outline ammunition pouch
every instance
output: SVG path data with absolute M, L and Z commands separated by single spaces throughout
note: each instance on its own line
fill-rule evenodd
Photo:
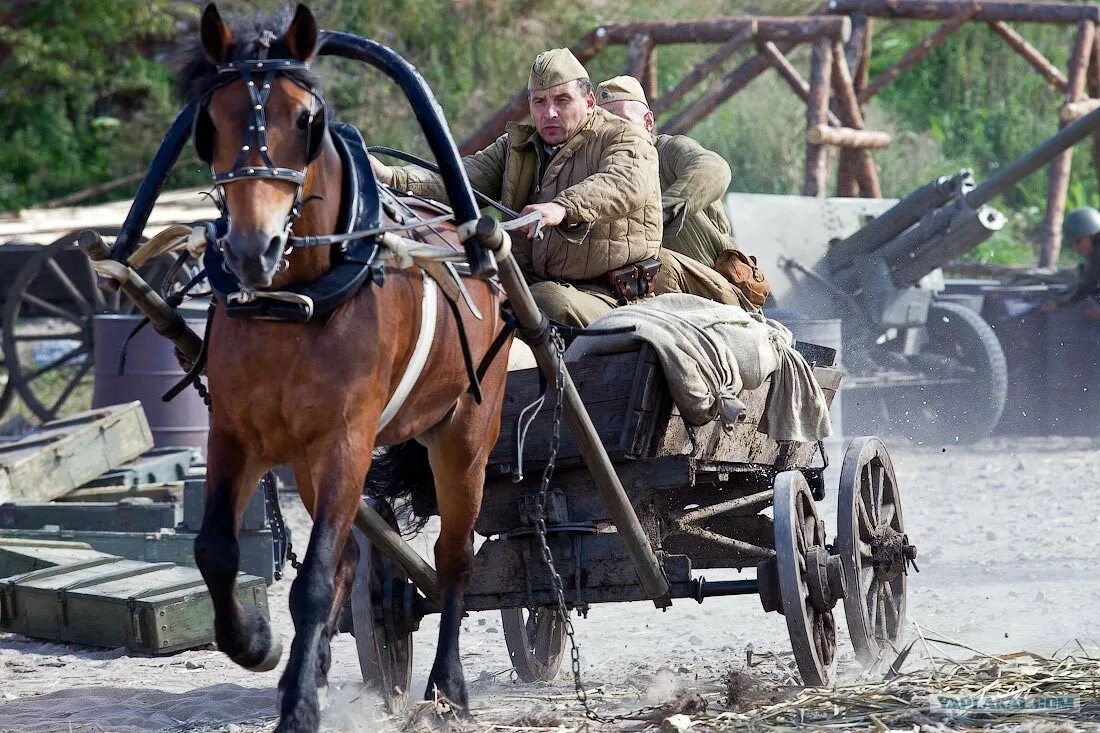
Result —
M 621 306 L 647 297 L 652 297 L 654 293 L 654 283 L 661 266 L 660 262 L 656 257 L 647 259 L 618 268 L 607 273 L 607 285 Z

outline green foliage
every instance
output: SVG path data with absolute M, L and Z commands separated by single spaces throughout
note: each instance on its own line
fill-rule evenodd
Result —
M 0 140 L 0 211 L 24 206 L 144 169 L 177 108 L 169 63 L 176 49 L 193 38 L 201 5 L 199 0 L 9 0 L 9 9 L 0 9 Z M 540 49 L 571 44 L 600 22 L 710 17 L 751 13 L 777 15 L 806 13 L 820 4 L 817 0 L 674 0 L 644 3 L 619 0 L 313 0 L 312 7 L 324 27 L 358 32 L 393 46 L 416 65 L 434 90 L 459 141 L 466 137 L 525 83 L 529 61 Z M 982 23 L 969 24 L 888 86 L 870 105 L 868 127 L 891 132 L 895 144 L 875 153 L 885 196 L 901 196 L 936 176 L 971 167 L 981 181 L 1055 131 L 1061 97 Z M 691 134 L 731 162 L 736 190 L 797 194 L 803 181 L 804 105 L 774 72 L 767 72 L 697 125 Z M 359 125 L 369 141 L 423 153 L 428 152 L 402 93 L 385 76 L 353 63 L 327 58 L 321 66 L 328 100 L 339 117 Z M 988 263 L 1027 260 L 1045 207 L 1047 176 L 1040 171 L 995 203 L 1009 215 L 1010 226 L 973 255 Z M 934 23 L 885 21 L 875 27 L 871 77 L 894 63 L 936 27 Z M 661 47 L 658 54 L 659 88 L 668 90 L 714 49 L 689 44 Z M 1020 25 L 1017 29 L 1058 66 L 1065 67 L 1075 27 Z M 1081 149 L 1075 154 L 1069 208 L 1098 200 L 1093 159 Z M 626 49 L 611 47 L 588 64 L 594 81 L 621 73 Z M 222 0 L 223 13 L 256 13 L 282 6 L 281 0 Z M 174 184 L 204 182 L 206 173 L 195 164 L 181 166 Z M 808 51 L 804 46 L 789 56 L 796 67 L 807 69 Z M 755 51 L 748 48 L 718 71 L 725 74 Z M 686 98 L 678 107 L 713 92 L 713 82 Z
M 170 92 L 172 72 L 151 57 L 160 42 L 173 36 L 178 19 L 194 14 L 192 6 L 166 0 L 50 0 L 39 2 L 17 2 L 0 14 L 0 98 L 5 106 L 0 125 L 0 210 L 23 206 L 140 169 L 174 110 Z

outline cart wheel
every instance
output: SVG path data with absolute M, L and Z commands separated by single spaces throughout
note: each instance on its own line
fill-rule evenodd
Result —
M 831 556 L 825 546 L 824 524 L 816 514 L 815 504 L 804 476 L 798 470 L 779 473 L 774 482 L 775 577 L 779 587 L 780 612 L 785 616 L 798 669 L 805 686 L 827 686 L 832 682 L 836 667 L 836 623 L 832 610 L 837 600 L 844 595 L 842 568 L 838 557 Z
M 381 694 L 391 712 L 398 712 L 406 706 L 411 683 L 413 646 L 412 633 L 419 626 L 419 616 L 415 613 L 416 590 L 399 564 L 372 545 L 358 529 L 353 528 L 352 532 L 359 546 L 359 559 L 351 596 L 352 621 L 362 677 L 365 683 Z M 398 525 L 391 508 L 384 500 L 365 498 L 367 502 L 396 530 Z
M 0 359 L 0 377 L 3 381 L 3 386 L 0 390 L 0 420 L 2 420 L 9 406 L 14 393 L 14 390 L 7 371 L 6 364 Z
M 839 491 L 837 549 L 841 559 L 848 593 L 844 602 L 848 628 L 857 658 L 866 668 L 873 669 L 887 656 L 897 652 L 905 620 L 906 586 L 906 562 L 917 554 L 905 535 L 899 491 L 891 459 L 883 443 L 876 437 L 861 437 L 852 441 L 846 451 L 842 465 Z
M 522 682 L 553 681 L 561 666 L 566 646 L 566 637 L 564 624 L 555 609 L 548 607 L 537 607 L 528 609 L 510 608 L 501 610 L 504 634 L 512 664 Z
M 97 287 L 97 278 L 89 260 L 76 246 L 79 232 L 72 232 L 34 253 L 21 268 L 4 300 L 2 331 L 4 360 L 8 373 L 8 382 L 30 411 L 42 421 L 49 421 L 63 413 L 90 407 L 92 394 L 93 340 L 93 317 L 103 313 L 134 313 L 136 308 L 118 292 L 106 294 Z M 141 272 L 151 284 L 158 286 L 171 264 L 170 258 L 158 258 L 143 267 Z M 108 237 L 114 236 L 118 229 L 99 229 L 100 233 Z M 177 277 L 185 282 L 190 275 L 184 270 Z

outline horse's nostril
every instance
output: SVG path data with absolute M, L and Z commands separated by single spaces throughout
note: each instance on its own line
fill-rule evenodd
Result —
M 276 236 L 270 239 L 268 246 L 267 253 L 273 253 L 277 252 L 282 242 L 282 237 Z

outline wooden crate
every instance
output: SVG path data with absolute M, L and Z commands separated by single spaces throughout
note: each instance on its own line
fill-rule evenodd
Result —
M 152 562 L 169 562 L 190 566 L 195 566 L 194 549 L 195 533 L 164 530 L 153 532 L 122 532 L 87 530 L 34 530 L 0 529 L 0 538 L 17 538 L 50 541 L 68 541 L 85 543 L 99 551 L 131 559 Z M 269 584 L 274 582 L 275 571 L 282 568 L 282 558 L 275 558 L 281 548 L 276 548 L 271 530 L 245 530 L 238 535 L 239 568 L 244 572 L 261 577 Z
M 0 586 L 0 629 L 36 638 L 112 648 L 124 647 L 132 653 L 167 654 L 211 643 L 214 639 L 213 606 L 200 572 L 168 563 L 148 563 L 107 556 L 43 569 L 5 579 Z M 262 578 L 240 575 L 237 580 L 238 594 L 244 607 L 255 607 L 266 617 L 268 613 L 266 589 Z
M 48 526 L 55 526 L 61 529 L 82 530 L 144 532 L 175 528 L 183 516 L 178 504 L 166 502 L 155 502 L 141 497 L 114 502 L 8 502 L 0 505 L 0 529 L 41 529 Z
M 0 538 L 0 579 L 50 567 L 109 556 L 105 553 L 98 552 L 85 543 L 60 541 Z
M 36 432 L 18 441 L 0 446 L 0 502 L 21 500 L 48 501 L 59 497 L 139 456 L 153 446 L 152 435 L 140 403 L 136 401 L 81 413 L 46 423 Z

